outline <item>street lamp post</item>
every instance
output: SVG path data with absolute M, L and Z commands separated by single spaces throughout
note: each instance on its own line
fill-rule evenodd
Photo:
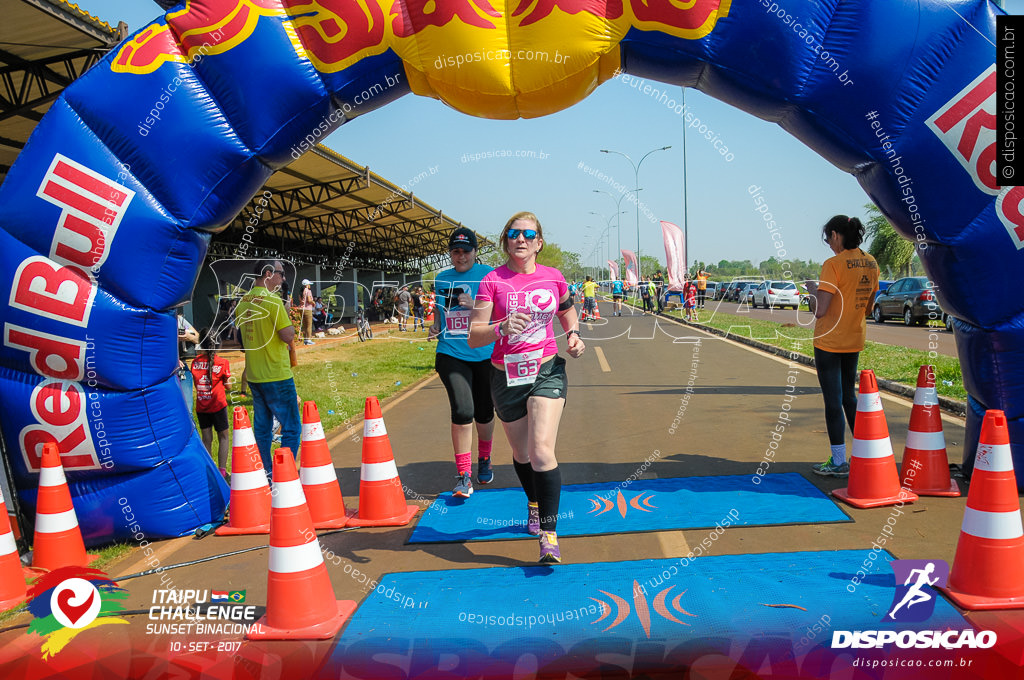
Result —
M 604 149 L 599 150 L 603 153 L 613 153 L 622 156 L 628 160 L 634 169 L 635 175 L 635 190 L 637 193 L 640 189 L 638 179 L 639 168 L 642 163 L 647 157 L 656 152 L 670 149 L 671 145 L 651 150 L 642 157 L 638 163 L 634 163 L 630 157 L 624 153 L 616 151 Z M 638 280 L 642 273 L 640 262 L 641 253 L 640 242 L 639 215 L 639 200 L 637 195 L 636 213 L 637 245 L 637 250 Z
M 616 201 L 616 215 L 617 227 L 616 225 L 618 244 L 618 252 L 615 259 L 617 263 L 622 259 L 622 265 L 620 271 L 624 270 L 625 266 L 624 260 L 621 255 L 621 227 L 620 216 L 627 211 L 620 211 L 622 199 L 626 197 L 629 193 L 638 191 L 641 189 L 636 189 L 623 192 L 617 201 L 611 192 L 600 190 L 593 190 L 593 192 L 607 195 L 614 201 Z

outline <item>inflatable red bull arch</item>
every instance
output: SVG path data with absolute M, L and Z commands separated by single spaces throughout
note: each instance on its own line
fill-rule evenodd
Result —
M 814 0 L 438 0 L 195 0 L 163 4 L 168 13 L 129 38 L 63 92 L 43 118 L 0 189 L 3 275 L 10 293 L 2 305 L 3 346 L 0 352 L 0 422 L 20 499 L 32 513 L 42 444 L 59 445 L 86 540 L 95 543 L 132 536 L 121 509 L 127 501 L 146 537 L 176 536 L 222 516 L 228 492 L 192 425 L 178 387 L 174 308 L 188 301 L 211 238 L 235 217 L 273 172 L 326 133 L 409 92 L 434 97 L 470 115 L 501 119 L 541 116 L 571 106 L 621 70 L 634 76 L 694 88 L 780 126 L 857 180 L 900 232 L 915 243 L 944 308 L 953 314 L 965 385 L 970 394 L 968 443 L 975 443 L 985 408 L 1004 409 L 1009 419 L 1017 469 L 1024 470 L 1024 297 L 1012 282 L 1024 268 L 1024 188 L 999 186 L 995 173 L 995 5 L 979 0 L 867 0 L 825 3 Z M 398 132 L 388 142 L 408 152 Z

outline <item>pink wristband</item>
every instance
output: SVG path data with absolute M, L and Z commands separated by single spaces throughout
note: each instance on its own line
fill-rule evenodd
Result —
M 501 332 L 501 324 L 500 322 L 494 327 L 494 331 L 496 338 L 500 339 L 503 335 Z

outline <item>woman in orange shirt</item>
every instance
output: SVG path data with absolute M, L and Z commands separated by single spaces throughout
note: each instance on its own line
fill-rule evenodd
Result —
M 808 291 L 816 297 L 814 345 L 815 365 L 824 400 L 826 424 L 831 450 L 828 460 L 811 468 L 816 475 L 846 477 L 849 473 L 849 465 L 846 460 L 845 423 L 853 432 L 857 403 L 856 385 L 859 353 L 863 350 L 866 336 L 866 322 L 878 285 L 879 272 L 876 260 L 860 248 L 866 230 L 859 219 L 838 215 L 829 220 L 822 229 L 823 240 L 836 255 L 824 262 L 819 282 L 807 282 Z

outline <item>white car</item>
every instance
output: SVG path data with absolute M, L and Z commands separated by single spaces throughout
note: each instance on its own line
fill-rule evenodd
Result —
M 799 309 L 800 301 L 800 294 L 794 282 L 790 281 L 766 281 L 759 284 L 753 291 L 751 305 L 754 309 L 760 306 L 775 308 L 784 308 L 791 305 L 794 310 Z

